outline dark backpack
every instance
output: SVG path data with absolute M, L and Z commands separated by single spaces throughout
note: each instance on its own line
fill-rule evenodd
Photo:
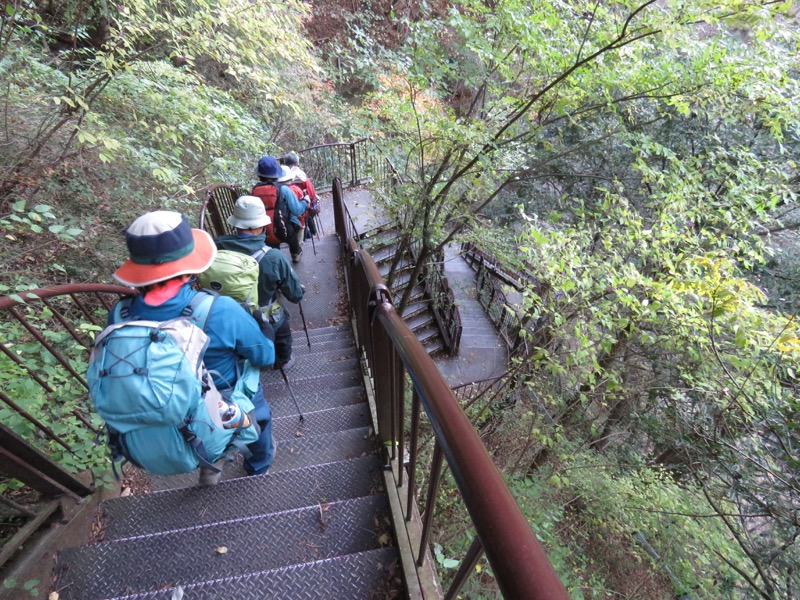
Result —
M 271 218 L 271 222 L 266 229 L 266 240 L 267 244 L 273 247 L 279 247 L 281 242 L 289 243 L 290 235 L 289 231 L 290 215 L 287 201 L 282 195 L 281 191 L 282 185 L 270 183 L 262 183 L 253 188 L 252 195 L 260 198 L 264 204 L 267 214 Z

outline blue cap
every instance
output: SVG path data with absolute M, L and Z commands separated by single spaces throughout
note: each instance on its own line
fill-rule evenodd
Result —
M 256 176 L 271 179 L 277 179 L 280 175 L 280 168 L 277 160 L 270 156 L 263 156 L 259 161 L 256 170 Z

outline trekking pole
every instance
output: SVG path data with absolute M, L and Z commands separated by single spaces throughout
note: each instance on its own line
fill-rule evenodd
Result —
M 304 416 L 300 410 L 299 405 L 292 388 L 288 381 L 288 377 L 283 367 L 280 365 L 279 369 L 283 379 L 289 391 L 291 397 L 296 407 L 299 417 L 300 422 L 304 422 Z
M 307 326 L 302 307 L 302 302 L 301 300 L 298 304 L 299 310 L 303 324 L 304 329 L 307 340 L 307 344 L 310 349 L 311 347 L 310 339 Z
M 313 253 L 315 257 L 316 255 L 316 251 L 315 244 L 314 235 L 310 235 L 310 240 L 311 238 Z M 311 220 L 312 223 L 316 222 L 313 220 L 317 217 L 312 215 Z

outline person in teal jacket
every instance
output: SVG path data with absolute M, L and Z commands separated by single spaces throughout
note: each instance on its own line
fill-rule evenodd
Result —
M 264 247 L 267 251 L 259 262 L 260 270 L 258 284 L 258 305 L 268 317 L 274 332 L 274 340 L 277 364 L 288 370 L 294 363 L 292 355 L 292 336 L 288 313 L 278 300 L 279 294 L 291 302 L 298 303 L 303 299 L 304 288 L 286 256 L 281 251 L 267 246 L 265 239 L 265 230 L 270 221 L 261 200 L 254 196 L 243 196 L 237 199 L 232 216 L 228 216 L 228 223 L 235 228 L 236 233 L 232 235 L 222 236 L 214 240 L 218 249 L 233 251 L 252 256 Z
M 114 273 L 114 277 L 124 285 L 138 288 L 140 293 L 131 302 L 131 314 L 141 319 L 159 321 L 180 317 L 198 291 L 193 289 L 194 275 L 207 269 L 215 259 L 217 250 L 210 235 L 204 231 L 191 228 L 185 216 L 172 211 L 157 211 L 142 215 L 126 229 L 125 236 L 130 258 Z M 215 384 L 223 394 L 236 384 L 239 360 L 247 359 L 258 368 L 271 367 L 275 361 L 275 349 L 273 343 L 263 335 L 255 320 L 232 297 L 218 296 L 211 307 L 205 330 L 210 342 L 204 356 L 204 364 L 212 374 Z M 252 455 L 243 465 L 249 475 L 266 473 L 272 464 L 275 448 L 272 433 L 271 412 L 260 384 L 252 400 L 255 410 L 255 416 L 261 430 L 258 440 L 248 445 Z M 213 485 L 219 480 L 219 473 L 200 468 L 200 485 Z

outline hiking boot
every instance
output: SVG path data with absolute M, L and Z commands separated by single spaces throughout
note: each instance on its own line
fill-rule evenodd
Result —
M 287 371 L 289 370 L 294 366 L 295 362 L 294 356 L 286 362 L 280 365 L 282 370 Z
M 217 485 L 221 477 L 225 459 L 220 459 L 213 465 L 220 470 L 216 472 L 209 468 L 201 466 L 199 476 L 198 485 L 202 487 L 208 487 Z
M 296 254 L 292 255 L 292 260 L 295 264 L 300 262 L 301 257 L 303 253 L 302 248 L 298 254 Z

